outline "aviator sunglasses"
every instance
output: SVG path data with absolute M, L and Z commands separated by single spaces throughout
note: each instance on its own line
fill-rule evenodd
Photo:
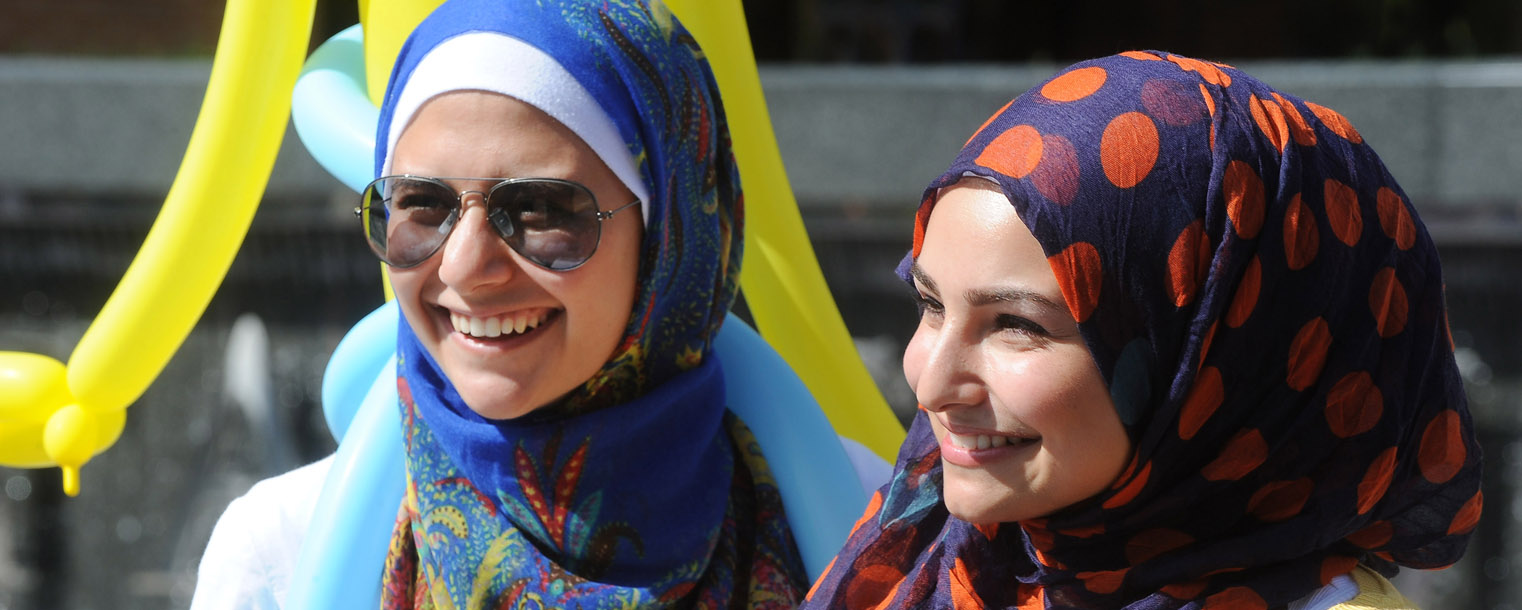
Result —
M 636 200 L 609 211 L 599 211 L 594 193 L 577 182 L 548 178 L 520 178 L 516 179 L 432 177 L 398 175 L 379 178 L 363 189 L 360 207 L 355 210 L 372 251 L 386 264 L 402 268 L 417 266 L 438 251 L 462 216 L 462 197 L 469 192 L 483 195 L 490 224 L 512 250 L 541 267 L 558 272 L 579 268 L 593 255 L 600 241 L 602 221 L 640 202 Z M 473 190 L 457 191 L 443 181 L 498 181 L 486 191 Z

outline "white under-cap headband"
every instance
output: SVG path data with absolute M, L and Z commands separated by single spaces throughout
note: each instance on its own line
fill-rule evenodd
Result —
M 646 225 L 649 220 L 649 193 L 628 146 L 610 117 L 579 82 L 553 58 L 536 47 L 516 38 L 493 32 L 471 32 L 444 41 L 429 51 L 414 68 L 395 105 L 386 142 L 386 154 L 381 174 L 390 174 L 394 149 L 401 133 L 424 103 L 441 94 L 462 90 L 481 90 L 510 96 L 536 107 L 566 126 L 586 143 L 619 179 L 644 205 L 640 206 Z

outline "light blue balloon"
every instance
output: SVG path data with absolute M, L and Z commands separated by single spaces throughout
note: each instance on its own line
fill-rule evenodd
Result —
M 391 301 L 366 316 L 352 328 L 340 342 L 331 356 L 322 381 L 321 396 L 324 417 L 334 439 L 341 441 L 345 438 L 345 432 L 379 375 L 387 371 L 388 361 L 394 353 L 399 311 L 395 301 Z M 394 380 L 394 373 L 387 374 Z
M 394 356 L 383 365 L 383 372 L 374 379 L 337 451 L 314 510 L 291 581 L 285 607 L 298 609 L 379 608 L 382 573 L 395 521 L 405 491 L 404 454 L 395 371 Z M 375 333 L 379 324 L 355 329 Z
M 306 62 L 295 86 L 292 99 L 292 121 L 301 140 L 316 161 L 330 173 L 358 194 L 373 178 L 373 155 L 379 111 L 366 95 L 362 28 L 356 24 L 342 31 L 317 48 Z
M 714 344 L 724 370 L 728 407 L 754 432 L 779 487 L 790 526 L 811 581 L 819 576 L 840 549 L 868 500 L 837 434 L 803 382 L 779 354 L 744 322 L 730 314 Z

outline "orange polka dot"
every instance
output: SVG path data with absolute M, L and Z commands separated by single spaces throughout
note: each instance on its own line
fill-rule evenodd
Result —
M 810 601 L 813 597 L 822 583 L 828 578 L 839 556 L 832 558 L 819 578 L 815 581 L 806 594 L 805 601 Z
M 1129 481 L 1126 486 L 1104 502 L 1102 507 L 1107 510 L 1122 506 L 1130 502 L 1144 489 L 1150 474 L 1151 462 L 1145 465 L 1137 476 Z
M 920 205 L 916 212 L 916 216 L 913 234 L 912 247 L 912 254 L 914 258 L 918 258 L 922 250 L 925 234 L 929 219 L 935 203 L 933 196 L 925 199 Z
M 1186 57 L 1170 55 L 1166 58 L 1187 71 L 1197 72 L 1206 82 L 1223 87 L 1229 87 L 1231 83 L 1231 78 L 1214 64 Z
M 1356 546 L 1365 549 L 1373 549 L 1385 545 L 1393 536 L 1393 524 L 1387 521 L 1377 521 L 1344 538 Z
M 1283 238 L 1287 264 L 1291 270 L 1301 270 L 1313 261 L 1318 251 L 1320 239 L 1316 221 L 1312 211 L 1301 199 L 1300 194 L 1295 194 L 1290 201 L 1284 219 Z
M 1226 169 L 1222 184 L 1227 206 L 1227 213 L 1237 234 L 1246 240 L 1256 237 L 1263 224 L 1265 208 L 1265 189 L 1261 179 L 1249 164 L 1235 159 L 1229 163 Z
M 1196 220 L 1182 230 L 1170 250 L 1168 262 L 1170 282 L 1168 287 L 1175 306 L 1182 307 L 1193 302 L 1198 291 L 1205 282 L 1211 257 L 1211 245 L 1203 227 L 1203 221 Z
M 1046 601 L 1045 588 L 1033 584 L 1025 583 L 1019 583 L 1017 590 L 1017 610 L 1046 610 Z
M 1216 459 L 1202 469 L 1201 473 L 1207 480 L 1216 481 L 1239 480 L 1262 464 L 1268 456 L 1268 447 L 1260 431 L 1255 429 L 1247 429 L 1239 432 L 1228 441 Z
M 1433 483 L 1440 484 L 1451 480 L 1462 468 L 1467 458 L 1467 449 L 1464 442 L 1461 418 L 1456 411 L 1449 409 L 1440 413 L 1427 424 L 1422 436 L 1418 458 L 1419 465 L 1424 478 Z
M 1097 249 L 1087 242 L 1076 242 L 1059 253 L 1048 258 L 1049 264 L 1053 270 L 1067 304 L 1075 320 L 1080 323 L 1085 322 L 1097 305 L 1100 296 L 1102 281 L 1101 263 Z
M 1250 588 L 1238 586 L 1229 588 L 1207 597 L 1203 606 L 1204 610 L 1226 609 L 1235 610 L 1267 610 L 1268 606 L 1265 600 Z
M 1234 328 L 1240 327 L 1247 321 L 1255 307 L 1261 288 L 1262 266 L 1259 256 L 1254 256 L 1245 269 L 1242 277 L 1233 296 L 1232 302 L 1227 312 L 1226 321 L 1228 326 Z
M 1209 115 L 1213 117 L 1215 113 L 1216 107 L 1214 98 L 1210 93 L 1203 83 L 1197 85 L 1205 103 Z
M 1072 102 L 1086 97 L 1092 94 L 1102 87 L 1107 78 L 1106 70 L 1098 66 L 1090 66 L 1072 70 L 1054 78 L 1044 85 L 1040 91 L 1041 95 L 1052 101 L 1061 102 Z
M 1164 586 L 1159 591 L 1176 599 L 1181 600 L 1190 600 L 1199 596 L 1205 589 L 1209 581 L 1201 580 L 1197 580 L 1183 583 L 1176 583 Z
M 1249 98 L 1248 104 L 1251 115 L 1259 129 L 1269 140 L 1275 149 L 1282 153 L 1290 138 L 1288 125 L 1283 114 L 1283 109 L 1276 104 L 1267 102 L 1254 95 Z
M 1115 570 L 1090 572 L 1079 572 L 1075 575 L 1082 581 L 1086 589 L 1096 594 L 1110 594 L 1118 590 L 1122 584 L 1129 568 Z
M 1330 556 L 1323 560 L 1320 572 L 1320 584 L 1324 586 L 1330 584 L 1336 577 L 1348 574 L 1358 566 L 1358 559 L 1354 557 L 1342 556 Z
M 1056 135 L 1047 135 L 1042 138 L 1045 153 L 1040 162 L 1031 174 L 1031 182 L 1042 195 L 1055 202 L 1064 205 L 1071 203 L 1079 188 L 1080 170 L 1076 150 L 1066 138 Z
M 1289 352 L 1287 384 L 1296 391 L 1302 391 L 1310 387 L 1319 377 L 1325 363 L 1332 339 L 1328 324 L 1324 318 L 1318 317 L 1304 324 L 1292 341 Z
M 1450 535 L 1459 534 L 1465 534 L 1473 530 L 1477 524 L 1481 514 L 1483 505 L 1483 493 L 1478 491 L 1459 509 L 1446 532 Z
M 1053 546 L 1055 539 L 1051 531 L 1046 528 L 1046 521 L 1037 519 L 1021 523 L 1021 528 L 1033 547 L 1039 550 L 1050 550 Z
M 954 559 L 954 566 L 949 572 L 948 577 L 953 605 L 953 610 L 981 610 L 985 607 L 983 602 L 976 592 L 970 575 L 967 571 L 964 561 L 960 556 Z
M 974 161 L 977 165 L 985 167 L 1013 178 L 1023 178 L 1036 168 L 1043 156 L 1043 139 L 1037 130 L 1029 125 L 1017 125 L 1003 132 L 988 144 Z
M 1156 528 L 1140 532 L 1134 536 L 1125 545 L 1125 555 L 1130 565 L 1136 565 L 1158 556 L 1194 543 L 1194 538 L 1186 533 L 1175 530 L 1163 528 Z
M 1316 485 L 1308 477 L 1291 481 L 1278 481 L 1267 483 L 1252 495 L 1247 506 L 1247 512 L 1263 522 L 1277 522 L 1298 515 Z
M 1348 120 L 1341 114 L 1329 108 L 1309 102 L 1305 102 L 1306 107 L 1324 124 L 1333 132 L 1354 144 L 1358 144 L 1362 142 L 1361 136 Z
M 1398 248 L 1402 250 L 1407 250 L 1413 247 L 1416 237 L 1416 228 L 1411 216 L 1401 196 L 1388 187 L 1381 187 L 1377 193 L 1377 213 L 1383 230 L 1387 236 L 1394 240 Z
M 1150 79 L 1142 85 L 1139 96 L 1144 110 L 1147 115 L 1170 126 L 1187 126 L 1209 116 L 1206 106 L 1194 93 L 1194 89 L 1187 84 L 1176 80 L 1166 79 Z
M 1187 396 L 1180 412 L 1179 435 L 1182 440 L 1190 440 L 1213 414 L 1224 400 L 1224 392 L 1221 374 L 1217 367 L 1204 367 L 1199 373 Z
M 1219 327 L 1219 320 L 1213 322 L 1207 331 L 1202 342 L 1201 348 L 1196 366 L 1198 373 L 1198 368 L 1202 366 L 1203 362 L 1209 351 Z
M 1140 183 L 1152 170 L 1159 153 L 1159 135 L 1153 120 L 1141 112 L 1125 112 L 1112 119 L 1103 131 L 1100 144 L 1100 160 L 1104 171 L 1111 183 L 1121 188 L 1130 188 Z
M 854 523 L 852 530 L 853 534 L 869 521 L 873 519 L 881 506 L 883 501 L 883 492 L 879 490 L 874 493 L 861 517 Z
M 1346 245 L 1352 246 L 1357 243 L 1363 228 L 1362 218 L 1356 192 L 1350 187 L 1334 179 L 1326 179 L 1325 184 L 1325 205 L 1329 223 L 1338 239 Z
M 974 524 L 975 529 L 985 536 L 985 538 L 991 540 L 996 537 L 999 527 L 999 523 L 988 523 L 986 524 Z
M 1291 101 L 1287 100 L 1276 92 L 1271 95 L 1283 111 L 1283 116 L 1287 119 L 1290 133 L 1296 143 L 1302 146 L 1312 146 L 1316 144 L 1316 136 L 1304 117 Z
M 994 113 L 988 117 L 970 137 L 964 143 L 964 147 L 972 142 L 985 129 L 1007 110 L 1013 103 L 1012 99 Z
M 1406 292 L 1396 275 L 1393 267 L 1385 267 L 1376 273 L 1370 289 L 1369 298 L 1370 309 L 1375 318 L 1377 331 L 1382 338 L 1390 338 L 1400 333 L 1406 324 L 1408 316 L 1408 302 Z
M 1127 51 L 1120 53 L 1120 55 L 1137 60 L 1154 61 L 1160 61 L 1162 58 L 1156 55 L 1142 51 Z
M 1124 485 L 1124 483 L 1130 479 L 1132 474 L 1137 468 L 1140 458 L 1138 455 L 1133 454 L 1126 467 L 1116 480 L 1110 485 L 1109 489 L 1118 489 Z
M 872 608 L 887 600 L 892 594 L 897 585 L 905 578 L 904 574 L 893 566 L 882 564 L 872 564 L 862 568 L 848 581 L 845 599 L 845 606 L 852 610 Z
M 1340 438 L 1348 438 L 1370 430 L 1377 424 L 1382 415 L 1382 395 L 1378 387 L 1374 385 L 1371 377 L 1367 372 L 1359 371 L 1347 375 L 1337 382 L 1328 393 L 1324 415 L 1333 434 Z
M 1382 499 L 1392 480 L 1396 463 L 1397 451 L 1396 447 L 1389 447 L 1378 455 L 1370 465 L 1365 475 L 1357 487 L 1358 503 L 1358 514 L 1362 515 L 1370 510 Z

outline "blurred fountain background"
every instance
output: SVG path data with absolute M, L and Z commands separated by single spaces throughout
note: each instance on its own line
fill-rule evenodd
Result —
M 893 406 L 908 415 L 914 401 L 899 372 L 900 353 L 914 325 L 913 308 L 891 270 L 908 246 L 910 221 L 919 194 L 978 125 L 1004 102 L 1071 61 L 1133 48 L 1159 48 L 1233 63 L 1283 90 L 1337 109 L 1374 145 L 1411 197 L 1443 251 L 1453 332 L 1487 458 L 1484 517 L 1463 563 L 1439 573 L 1403 573 L 1397 584 L 1426 608 L 1522 610 L 1522 409 L 1522 283 L 1515 278 L 1522 261 L 1522 6 L 1508 0 L 1242 3 L 1223 8 L 1178 0 L 1152 2 L 1014 3 L 995 0 L 774 0 L 749 2 L 746 11 L 783 157 L 828 282 L 864 357 Z M 318 388 L 327 357 L 347 329 L 380 301 L 380 272 L 349 215 L 355 197 L 317 167 L 290 133 L 254 224 L 224 284 L 189 339 L 135 407 L 120 442 L 86 467 L 81 497 L 63 498 L 56 470 L 0 470 L 0 610 L 186 607 L 199 555 L 223 506 L 259 479 L 319 458 L 334 449 L 319 412 Z M 136 2 L 0 0 L 0 349 L 66 358 L 138 250 L 179 165 L 205 88 L 221 5 L 195 0 L 140 0 Z M 320 2 L 315 41 L 356 21 L 352 4 Z

